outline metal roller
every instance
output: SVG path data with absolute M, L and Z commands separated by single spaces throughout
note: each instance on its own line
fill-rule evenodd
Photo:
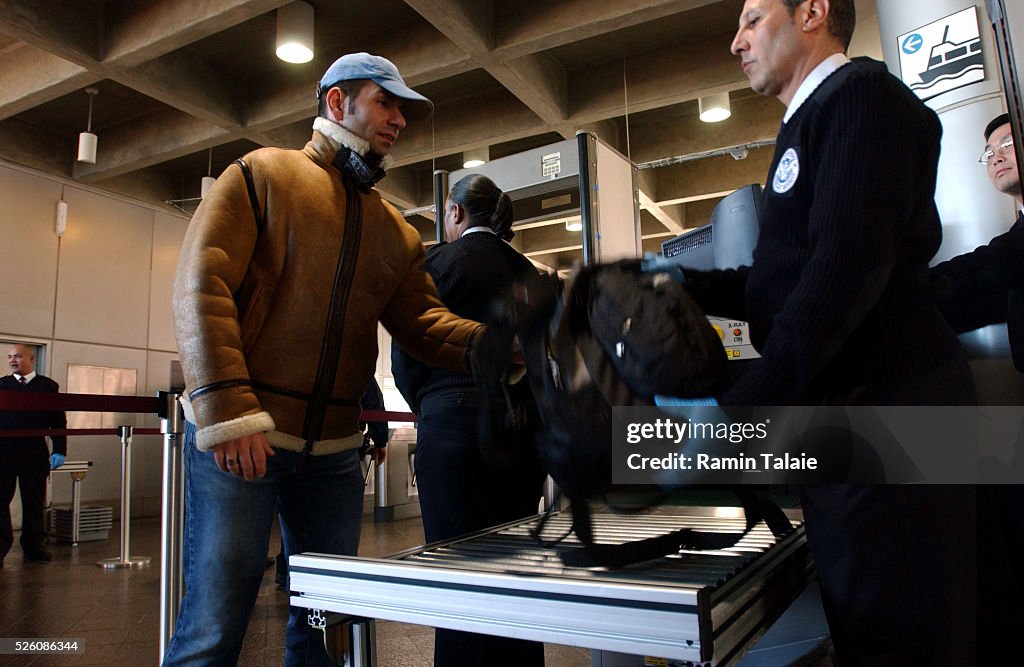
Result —
M 537 517 L 379 559 L 306 555 L 292 556 L 290 566 L 293 605 L 353 617 L 388 620 L 683 661 L 699 666 L 732 663 L 803 589 L 813 570 L 800 515 L 790 512 L 797 528 L 780 541 L 761 525 L 732 548 L 711 552 L 683 552 L 618 571 L 564 567 L 558 552 L 579 546 L 571 537 L 552 547 L 542 547 L 529 535 Z M 595 514 L 596 539 L 611 543 L 641 539 L 683 527 L 707 530 L 742 532 L 743 517 L 730 509 L 665 507 L 652 514 Z M 572 521 L 568 515 L 555 515 L 544 531 L 553 536 L 564 533 Z

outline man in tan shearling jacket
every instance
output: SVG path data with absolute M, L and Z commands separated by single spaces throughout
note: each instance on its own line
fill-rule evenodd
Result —
M 286 527 L 285 555 L 308 551 L 356 555 L 359 540 L 363 486 L 357 454 L 363 438 L 358 428 L 359 400 L 376 367 L 378 320 L 406 350 L 432 364 L 464 372 L 479 323 L 455 317 L 441 302 L 423 266 L 424 255 L 419 233 L 371 187 L 383 176 L 390 150 L 408 120 L 429 117 L 433 104 L 407 87 L 393 64 L 383 58 L 363 53 L 343 56 L 328 69 L 318 87 L 320 110 L 311 139 L 302 150 L 260 149 L 229 165 L 197 210 L 184 241 L 174 287 L 175 329 L 187 391 L 185 454 L 186 494 L 184 566 L 187 590 L 163 664 L 235 664 L 262 578 L 275 507 Z M 304 611 L 291 607 L 286 637 L 286 664 L 330 664 L 321 642 L 311 641 Z

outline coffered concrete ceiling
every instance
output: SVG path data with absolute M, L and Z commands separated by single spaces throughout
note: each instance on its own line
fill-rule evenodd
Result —
M 746 160 L 734 160 L 720 150 L 734 146 L 771 144 L 784 110 L 776 100 L 754 95 L 729 48 L 743 0 L 310 0 L 316 17 L 314 61 L 303 65 L 288 65 L 274 56 L 276 11 L 286 0 L 0 0 L 0 159 L 154 203 L 196 199 L 212 153 L 213 176 L 243 153 L 261 146 L 300 147 L 308 139 L 315 110 L 314 87 L 321 74 L 339 54 L 365 50 L 393 59 L 409 84 L 436 102 L 433 120 L 406 128 L 394 148 L 395 166 L 379 187 L 400 209 L 420 208 L 432 204 L 432 170 L 461 168 L 461 151 L 488 145 L 492 159 L 571 137 L 580 129 L 592 131 L 638 163 L 663 162 L 667 165 L 640 171 L 643 235 L 654 250 L 661 239 L 705 222 L 717 197 L 747 183 L 764 182 L 772 147 L 752 147 Z M 541 229 L 522 233 L 523 249 L 557 264 L 575 256 L 567 233 Z M 874 2 L 858 2 L 859 26 L 852 53 L 881 58 Z M 89 86 L 101 91 L 94 102 L 93 131 L 100 136 L 97 164 L 74 163 L 77 134 L 86 128 Z M 729 91 L 734 114 L 728 121 L 709 125 L 697 120 L 697 98 Z M 427 240 L 433 236 L 433 217 L 411 216 Z

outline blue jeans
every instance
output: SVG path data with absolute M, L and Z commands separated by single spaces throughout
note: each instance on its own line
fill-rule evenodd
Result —
M 362 511 L 363 481 L 356 450 L 323 456 L 304 456 L 300 453 L 278 449 L 267 461 L 267 474 L 261 479 L 249 482 L 217 469 L 213 452 L 200 452 L 195 445 L 195 427 L 187 423 L 184 444 L 185 520 L 183 564 L 186 591 L 163 665 L 236 665 L 265 570 L 272 522 L 276 506 L 285 525 L 285 556 L 309 551 L 345 555 L 357 555 Z M 334 665 L 326 655 L 321 637 L 309 629 L 306 609 L 290 607 L 286 635 L 285 666 Z

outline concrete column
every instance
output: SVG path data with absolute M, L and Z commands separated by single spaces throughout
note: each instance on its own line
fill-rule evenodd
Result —
M 938 113 L 943 125 L 942 153 L 940 158 L 936 199 L 944 227 L 944 241 L 935 261 L 940 261 L 975 248 L 1008 229 L 1015 217 L 1013 199 L 997 192 L 988 180 L 985 168 L 976 162 L 984 144 L 982 131 L 991 119 L 1006 109 L 992 29 L 983 2 L 964 0 L 931 0 L 927 2 L 909 2 L 905 0 L 876 0 L 885 63 L 893 74 L 901 77 L 899 37 L 971 7 L 976 7 L 984 61 L 984 80 L 933 97 L 925 102 Z M 926 54 L 938 42 L 926 40 L 919 50 Z M 915 156 L 906 155 L 908 168 L 913 168 Z M 918 72 L 908 72 L 904 80 L 915 77 Z

